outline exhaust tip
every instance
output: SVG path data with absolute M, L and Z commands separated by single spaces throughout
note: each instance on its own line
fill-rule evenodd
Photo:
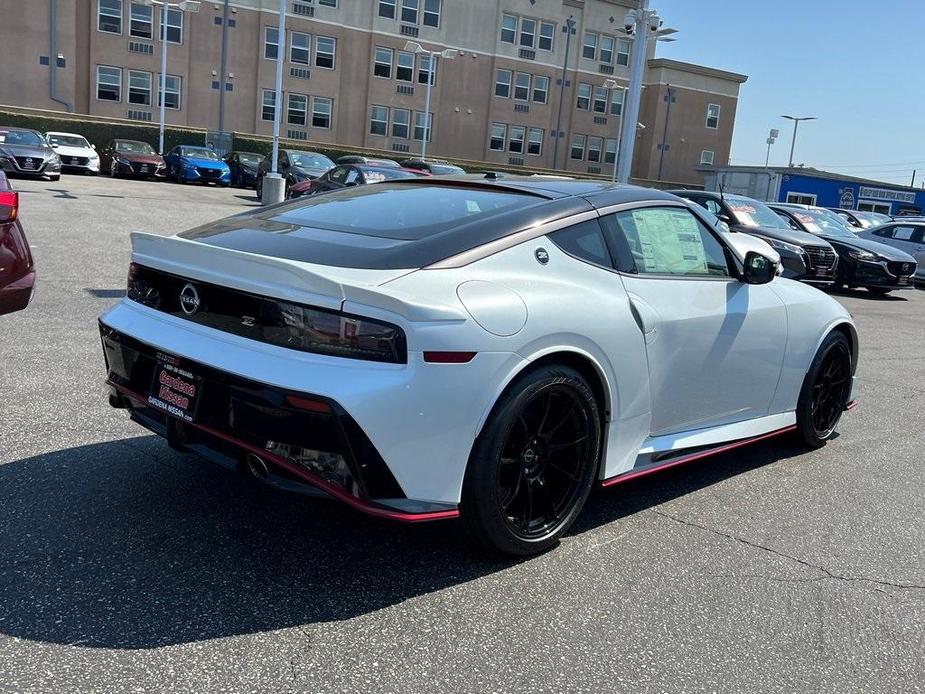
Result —
M 245 465 L 248 472 L 253 478 L 260 480 L 265 480 L 269 474 L 269 470 L 265 461 L 259 456 L 252 453 L 248 453 L 245 458 Z

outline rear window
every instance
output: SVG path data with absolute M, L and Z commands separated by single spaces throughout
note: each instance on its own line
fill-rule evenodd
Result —
M 310 198 L 300 205 L 286 209 L 274 217 L 275 221 L 319 229 L 349 232 L 371 237 L 401 240 L 419 240 L 459 225 L 499 214 L 536 200 L 534 196 L 506 191 L 487 190 L 468 187 L 406 186 L 385 183 L 380 185 L 361 187 Z

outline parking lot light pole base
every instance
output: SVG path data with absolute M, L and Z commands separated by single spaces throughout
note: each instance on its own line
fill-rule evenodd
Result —
M 261 203 L 264 205 L 275 204 L 283 201 L 285 194 L 285 181 L 279 173 L 268 173 L 263 177 Z

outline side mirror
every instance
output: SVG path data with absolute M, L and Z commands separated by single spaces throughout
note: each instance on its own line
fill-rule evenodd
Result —
M 56 149 L 60 146 L 56 143 L 54 143 L 50 145 L 53 149 Z
M 732 219 L 731 218 L 728 214 L 724 213 L 719 213 L 718 218 L 719 220 L 724 223 L 728 226 L 732 223 Z
M 95 144 L 92 144 L 90 145 L 92 149 L 96 150 L 97 148 Z
M 765 284 L 771 282 L 776 275 L 779 264 L 773 260 L 755 251 L 749 251 L 746 255 L 744 261 L 742 279 L 746 284 Z

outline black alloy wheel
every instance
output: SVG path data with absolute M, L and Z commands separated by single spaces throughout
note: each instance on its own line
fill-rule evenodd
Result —
M 825 339 L 816 356 L 804 381 L 799 400 L 797 411 L 797 425 L 800 438 L 811 448 L 821 447 L 833 434 L 848 403 L 852 381 L 852 362 L 850 346 L 846 337 L 840 332 L 833 332 Z
M 493 550 L 516 555 L 534 554 L 554 545 L 575 519 L 583 506 L 597 473 L 600 450 L 601 428 L 599 409 L 590 387 L 578 372 L 564 366 L 548 366 L 532 371 L 519 380 L 501 397 L 474 448 L 464 484 L 461 508 L 462 516 L 471 533 L 479 543 Z

